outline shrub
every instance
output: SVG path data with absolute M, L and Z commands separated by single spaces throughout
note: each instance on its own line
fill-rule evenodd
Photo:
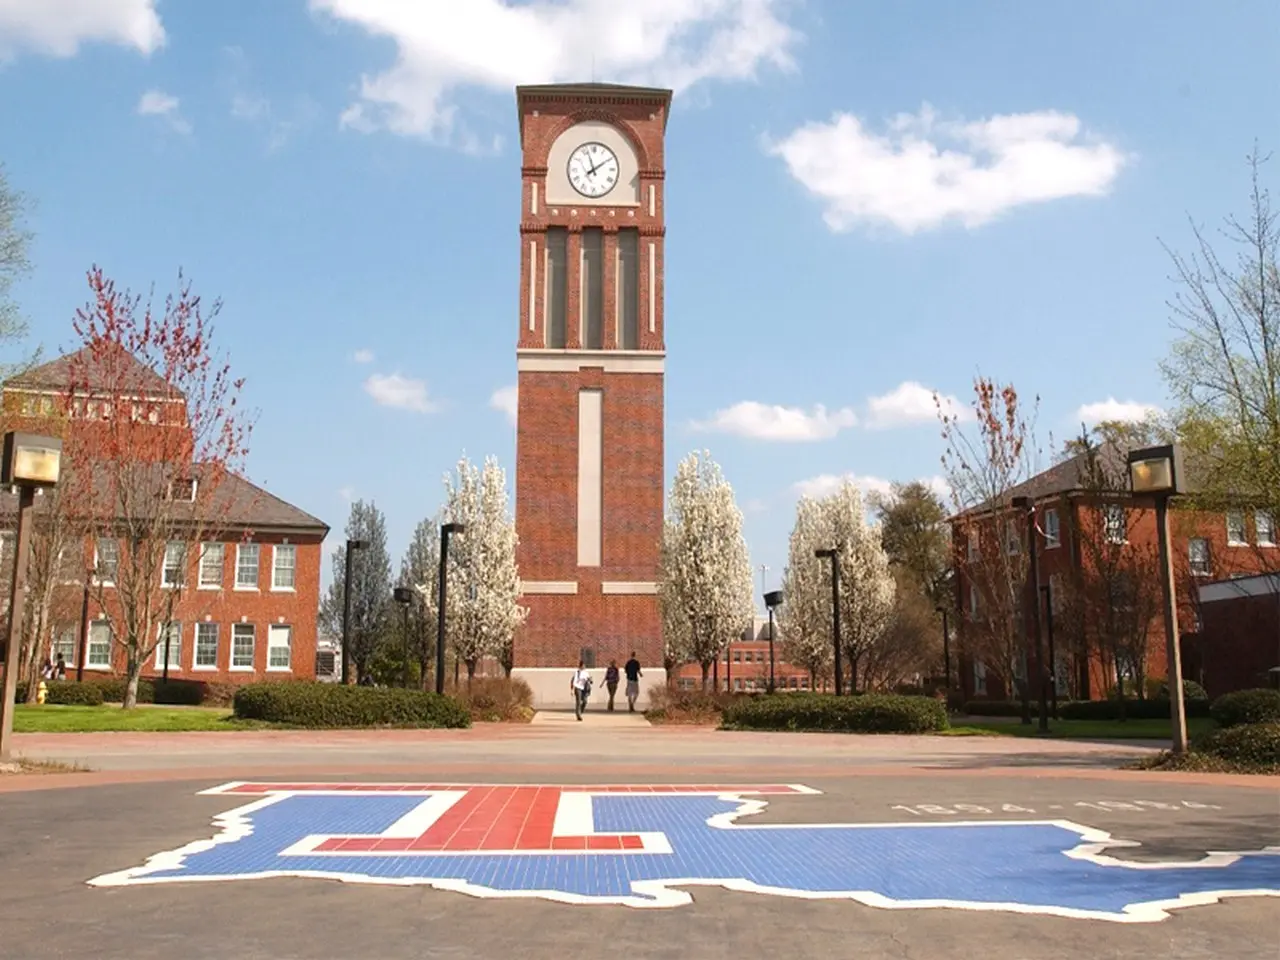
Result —
M 1280 690 L 1260 688 L 1228 693 L 1215 700 L 1210 709 L 1210 714 L 1220 727 L 1227 728 L 1242 725 L 1280 722 Z
M 204 702 L 205 685 L 201 682 L 181 679 L 167 679 L 158 678 L 152 681 L 152 697 L 150 702 L 157 704 L 172 705 L 197 706 Z
M 728 704 L 723 708 L 723 723 L 726 728 L 747 729 L 834 731 L 869 733 L 928 733 L 947 729 L 949 725 L 944 704 L 933 698 L 882 694 L 868 694 L 857 697 L 838 697 L 833 695 L 801 693 L 744 698 Z
M 1183 692 L 1184 702 L 1197 701 L 1207 701 L 1209 697 L 1203 686 L 1196 681 L 1183 679 Z M 1147 680 L 1147 690 L 1151 699 L 1162 699 L 1167 701 L 1169 697 L 1169 690 L 1167 680 L 1162 678 L 1154 680 Z
M 89 706 L 101 706 L 104 702 L 102 692 L 95 684 L 71 681 L 48 681 L 46 703 L 53 704 Z
M 251 683 L 239 688 L 234 695 L 233 705 L 236 717 L 311 728 L 340 727 L 371 727 L 458 728 L 471 726 L 471 716 L 467 709 L 453 698 L 411 689 L 363 687 L 305 681 Z
M 123 703 L 127 680 L 122 677 L 106 676 L 84 681 L 100 688 L 106 701 L 116 703 Z M 148 679 L 140 678 L 137 691 L 137 703 L 153 703 L 155 694 L 154 684 Z
M 1280 765 L 1280 721 L 1257 723 L 1245 723 L 1213 731 L 1202 738 L 1195 744 L 1195 750 L 1243 767 L 1260 768 L 1274 768 Z
M 719 722 L 725 706 L 735 701 L 747 698 L 748 694 L 707 691 L 696 689 L 685 690 L 662 687 L 650 690 L 649 707 L 645 712 L 646 718 L 655 723 L 709 724 Z
M 486 722 L 529 722 L 534 715 L 532 690 L 526 681 L 518 678 L 502 677 L 475 677 L 470 682 L 463 680 L 459 686 L 450 690 L 451 695 L 469 711 L 472 720 Z
M 1111 721 L 1120 719 L 1120 704 L 1117 699 L 1091 701 L 1073 701 L 1060 705 L 1060 717 L 1065 720 Z M 1168 699 L 1146 700 L 1126 700 L 1124 702 L 1124 715 L 1126 719 L 1170 719 L 1171 704 Z M 1209 713 L 1209 703 L 1201 700 L 1184 701 L 1185 714 L 1189 717 L 1207 717 Z

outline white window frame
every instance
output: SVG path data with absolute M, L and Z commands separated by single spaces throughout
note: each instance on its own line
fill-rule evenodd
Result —
M 985 663 L 976 659 L 973 663 L 973 682 L 975 695 L 987 695 L 988 691 L 988 673 Z
M 53 638 L 50 658 L 56 665 L 57 655 L 61 647 L 69 643 L 69 655 L 64 652 L 64 661 L 67 668 L 75 668 L 78 649 L 78 638 L 76 629 L 62 631 Z
M 198 590 L 221 590 L 223 586 L 225 577 L 225 544 L 218 542 L 202 542 L 198 570 Z M 218 578 L 216 582 L 207 582 L 205 578 L 205 559 L 215 547 L 219 554 L 218 573 Z
M 980 533 L 976 527 L 970 530 L 966 538 L 966 555 L 968 560 L 973 561 L 978 559 L 980 550 Z
M 1046 550 L 1060 547 L 1061 543 L 1059 514 L 1056 508 L 1046 508 L 1043 512 L 1043 531 Z
M 249 544 L 237 544 L 235 573 L 234 590 L 251 592 L 260 590 L 261 568 L 261 545 L 256 543 Z M 254 564 L 255 575 L 253 585 L 241 584 L 240 573 L 243 559 L 247 551 L 253 551 L 256 556 Z
M 87 627 L 85 669 L 107 671 L 112 668 L 113 639 L 110 621 L 103 619 L 91 620 Z M 94 656 L 95 650 L 94 632 L 96 627 L 105 631 L 106 656 L 105 661 L 96 661 Z M 103 641 L 97 641 L 100 645 Z
M 183 541 L 169 541 L 165 543 L 164 554 L 162 561 L 161 586 L 167 589 L 181 589 L 184 584 L 187 562 L 187 544 Z M 170 568 L 170 550 L 175 547 L 181 550 L 181 559 L 177 581 L 170 581 L 168 575 Z
M 1263 547 L 1273 547 L 1277 545 L 1275 537 L 1275 524 L 1274 519 L 1268 511 L 1262 510 L 1256 510 L 1254 516 L 1255 530 L 1257 545 Z
M 235 672 L 254 672 L 256 663 L 256 625 L 247 623 L 237 623 L 232 625 L 229 653 L 229 670 Z M 246 664 L 236 664 L 236 639 L 238 634 L 248 630 L 252 641 L 250 662 Z
M 1212 575 L 1212 556 L 1209 539 L 1201 537 L 1193 537 L 1188 540 L 1188 562 L 1192 576 L 1207 577 Z M 1194 546 L 1201 543 L 1204 548 L 1204 556 L 1203 561 L 1204 569 L 1196 570 L 1196 561 Z
M 1021 545 L 1021 534 L 1015 520 L 1010 519 L 1006 521 L 1005 530 L 1006 549 L 1007 555 L 1012 556 L 1020 554 Z
M 297 574 L 297 546 L 292 544 L 278 544 L 272 546 L 271 587 L 272 592 L 296 592 Z M 293 582 L 288 585 L 278 585 L 277 576 L 281 570 L 280 561 L 282 550 L 292 557 L 292 565 L 288 568 L 291 574 Z
M 969 583 L 969 614 L 971 618 L 976 618 L 980 608 L 980 598 L 978 589 L 975 583 Z
M 292 672 L 292 626 L 287 624 L 273 624 L 268 626 L 267 643 L 267 654 L 266 669 L 270 672 Z M 286 651 L 288 661 L 287 665 L 272 665 L 272 652 L 282 648 Z M 283 643 L 278 639 L 283 633 Z
M 164 666 L 165 644 L 165 637 L 166 627 L 170 630 L 171 639 L 169 645 L 169 671 L 182 670 L 182 623 L 178 621 L 171 621 L 167 624 L 163 623 L 158 625 L 157 634 L 158 638 L 154 655 L 154 664 L 156 669 L 163 670 Z
M 1103 512 L 1103 527 L 1104 541 L 1109 544 L 1118 545 L 1127 544 L 1127 512 L 1125 506 L 1121 504 L 1104 504 L 1102 508 Z
M 1248 536 L 1244 510 L 1230 510 L 1225 513 L 1226 542 L 1229 547 L 1248 546 Z M 1232 534 L 1239 532 L 1238 538 Z M 1238 528 L 1233 531 L 1233 527 Z
M 97 583 L 103 586 L 114 586 L 115 578 L 118 573 L 120 558 L 120 540 L 112 535 L 108 537 L 94 537 L 94 578 Z M 100 547 L 103 542 L 113 543 L 115 547 L 115 556 L 114 560 L 115 570 L 111 578 L 102 578 L 98 576 L 102 561 Z
M 193 671 L 216 671 L 218 667 L 218 658 L 220 643 L 220 632 L 218 623 L 206 621 L 200 621 L 195 624 L 193 636 L 193 650 L 192 667 Z M 200 664 L 201 640 L 201 634 L 210 628 L 213 632 L 213 664 Z

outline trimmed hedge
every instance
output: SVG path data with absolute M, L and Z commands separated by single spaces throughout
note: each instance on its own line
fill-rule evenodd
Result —
M 1228 693 L 1215 700 L 1210 709 L 1210 714 L 1220 727 L 1227 728 L 1252 724 L 1263 724 L 1280 722 L 1280 690 L 1261 688 Z
M 949 725 L 944 704 L 934 698 L 888 694 L 869 694 L 853 697 L 841 697 L 825 694 L 788 693 L 744 698 L 723 705 L 722 722 L 725 729 L 741 729 L 920 734 L 946 730 Z
M 1280 722 L 1246 723 L 1213 731 L 1202 738 L 1195 744 L 1195 750 L 1241 766 L 1255 768 L 1272 768 L 1280 766 Z
M 89 706 L 98 706 L 104 703 L 103 692 L 98 684 L 50 680 L 46 682 L 46 704 Z M 25 683 L 19 683 L 16 691 L 15 702 L 24 704 L 27 690 Z
M 1076 701 L 1060 704 L 1059 715 L 1063 720 L 1084 720 L 1105 721 L 1118 720 L 1120 716 L 1119 701 L 1114 699 L 1091 701 Z M 1171 705 L 1168 699 L 1144 700 L 1126 700 L 1124 702 L 1124 715 L 1126 719 L 1168 719 L 1171 715 Z M 1185 713 L 1189 717 L 1209 717 L 1209 703 L 1205 700 L 1184 700 Z
M 472 721 L 470 712 L 454 698 L 410 689 L 349 686 L 308 681 L 260 682 L 236 690 L 233 702 L 235 716 L 242 718 L 312 728 L 369 727 L 453 728 L 469 727 Z

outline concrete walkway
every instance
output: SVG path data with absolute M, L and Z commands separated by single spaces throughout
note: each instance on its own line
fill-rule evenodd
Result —
M 611 712 L 598 708 L 590 708 L 584 713 L 581 725 L 584 729 L 589 728 L 607 727 L 611 729 L 626 728 L 651 728 L 652 726 L 641 712 L 630 713 L 625 708 Z M 548 725 L 560 728 L 572 726 L 575 731 L 579 725 L 572 710 L 539 710 L 531 722 L 535 725 Z

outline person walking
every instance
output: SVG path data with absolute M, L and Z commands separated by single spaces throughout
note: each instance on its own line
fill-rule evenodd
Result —
M 571 689 L 574 695 L 576 720 L 581 721 L 591 689 L 591 677 L 586 669 L 584 660 L 580 660 L 578 667 L 573 676 L 571 683 Z
M 640 664 L 634 650 L 624 666 L 626 680 L 626 696 L 630 712 L 635 712 L 635 705 L 639 695 L 639 680 L 642 675 Z
M 608 700 L 607 711 L 612 712 L 615 708 L 614 703 L 617 690 L 619 683 L 619 670 L 615 660 L 611 660 L 605 674 L 605 682 L 608 695 Z
M 57 680 L 61 681 L 65 681 L 67 676 L 67 666 L 64 654 L 60 651 L 57 655 L 57 660 L 54 669 L 54 675 Z

